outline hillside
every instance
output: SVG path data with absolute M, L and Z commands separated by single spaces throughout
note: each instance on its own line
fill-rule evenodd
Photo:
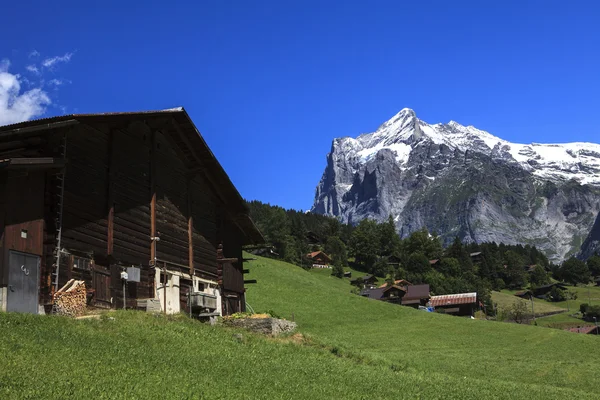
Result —
M 599 370 L 595 357 L 599 339 L 550 329 L 482 321 L 427 313 L 365 299 L 352 294 L 348 281 L 331 277 L 325 270 L 307 272 L 298 267 L 270 259 L 259 258 L 249 264 L 250 276 L 259 280 L 248 288 L 248 302 L 258 311 L 273 311 L 298 322 L 300 334 L 289 338 L 272 339 L 222 327 L 205 325 L 181 315 L 167 318 L 139 312 L 111 312 L 98 320 L 75 320 L 58 317 L 0 313 L 0 399 L 53 399 L 76 398 L 112 399 L 153 398 L 192 399 L 291 399 L 337 398 L 476 399 L 533 399 L 596 398 L 596 378 Z
M 465 387 L 491 390 L 518 398 L 548 398 L 568 396 L 560 391 L 569 388 L 573 395 L 595 397 L 597 375 L 600 371 L 595 355 L 598 344 L 598 338 L 539 327 L 468 319 L 429 313 L 366 299 L 350 293 L 351 287 L 346 279 L 342 280 L 329 276 L 322 271 L 305 271 L 292 265 L 268 259 L 261 258 L 251 262 L 249 278 L 259 280 L 247 291 L 247 301 L 257 310 L 271 310 L 288 318 L 293 314 L 302 332 L 311 335 L 326 344 L 355 357 L 386 363 L 409 376 L 424 377 L 433 385 L 439 385 L 441 391 L 445 382 L 464 382 Z

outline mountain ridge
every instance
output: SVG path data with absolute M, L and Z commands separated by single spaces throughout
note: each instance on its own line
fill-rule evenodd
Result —
M 485 131 L 453 121 L 431 125 L 417 118 L 413 110 L 405 108 L 381 125 L 375 132 L 334 139 L 325 170 L 316 191 L 312 212 L 340 217 L 343 222 L 355 223 L 364 218 L 383 220 L 391 214 L 395 216 L 399 233 L 404 236 L 424 226 L 441 234 L 448 243 L 455 235 L 466 241 L 494 241 L 515 244 L 519 242 L 540 245 L 548 236 L 547 255 L 556 262 L 576 253 L 589 234 L 600 209 L 600 144 L 579 142 L 556 144 L 521 144 L 508 142 Z M 442 216 L 450 211 L 455 215 Z

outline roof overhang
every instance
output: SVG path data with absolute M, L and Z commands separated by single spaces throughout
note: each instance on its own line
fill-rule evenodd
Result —
M 244 245 L 264 243 L 265 241 L 263 236 L 249 216 L 249 210 L 244 200 L 235 187 L 227 174 L 212 152 L 189 116 L 183 107 L 153 111 L 83 114 L 74 114 L 29 121 L 0 127 L 0 139 L 8 139 L 14 136 L 21 137 L 32 134 L 37 134 L 41 131 L 45 130 L 62 128 L 80 123 L 87 124 L 102 122 L 143 120 L 147 122 L 153 119 L 166 120 L 172 119 L 170 123 L 162 124 L 164 130 L 171 135 L 177 135 L 177 142 L 183 142 L 182 147 L 188 157 L 187 161 L 191 171 L 202 174 L 213 189 L 220 200 L 224 205 L 231 220 L 242 232 L 244 236 Z M 49 166 L 56 164 L 51 163 L 44 165 Z M 11 165 L 10 161 L 7 165 Z

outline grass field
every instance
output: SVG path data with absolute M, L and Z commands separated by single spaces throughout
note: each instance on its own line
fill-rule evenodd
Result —
M 481 321 L 424 312 L 371 300 L 351 294 L 347 281 L 334 278 L 322 272 L 306 271 L 288 264 L 262 258 L 251 262 L 249 278 L 259 280 L 257 284 L 248 289 L 248 302 L 257 310 L 271 309 L 289 318 L 293 314 L 302 331 L 346 353 L 392 365 L 410 375 L 434 377 L 444 380 L 462 379 L 467 387 L 486 387 L 501 392 L 504 385 L 524 385 L 523 389 L 511 394 L 515 398 L 530 398 L 539 396 L 560 397 L 556 391 L 566 388 L 582 395 L 597 397 L 596 381 L 600 368 L 595 356 L 598 343 L 597 338 L 552 329 L 488 321 Z
M 134 399 L 157 398 L 180 399 L 368 399 L 483 399 L 534 399 L 597 398 L 596 380 L 600 369 L 596 360 L 598 338 L 538 327 L 473 320 L 429 313 L 366 299 L 351 294 L 348 280 L 337 279 L 322 271 L 305 271 L 290 264 L 259 258 L 247 267 L 259 282 L 248 287 L 248 302 L 258 311 L 272 310 L 289 318 L 293 315 L 302 334 L 290 338 L 272 339 L 244 332 L 241 340 L 233 334 L 241 331 L 205 325 L 182 316 L 167 318 L 139 312 L 111 312 L 99 320 L 75 320 L 64 318 L 0 313 L 0 399 Z
M 600 287 L 591 285 L 589 286 L 568 286 L 568 291 L 573 291 L 577 293 L 577 299 L 560 302 L 550 302 L 539 299 L 534 299 L 534 306 L 536 313 L 551 312 L 552 309 L 563 309 L 564 313 L 536 319 L 538 326 L 541 326 L 560 329 L 564 329 L 581 326 L 589 326 L 593 324 L 580 318 L 581 314 L 579 312 L 580 304 L 585 303 L 596 305 L 600 305 Z M 513 295 L 517 291 L 504 290 L 501 292 L 493 292 L 492 297 L 493 301 L 497 302 L 500 308 L 501 304 L 505 307 L 512 304 L 510 299 L 518 299 Z M 530 309 L 530 303 L 527 301 L 528 309 Z
M 498 309 L 507 309 L 511 307 L 516 301 L 523 302 L 527 305 L 527 308 L 530 314 L 531 312 L 531 302 L 520 298 L 508 293 L 498 292 L 492 292 L 492 302 L 497 303 Z M 568 309 L 557 306 L 553 303 L 552 303 L 539 299 L 534 298 L 534 310 L 536 314 L 540 314 L 563 311 L 566 312 Z
M 580 318 L 572 316 L 572 312 L 566 312 L 561 314 L 553 315 L 537 319 L 536 322 L 538 326 L 560 329 L 565 329 L 574 327 L 585 326 L 590 326 L 594 323 L 587 322 Z M 578 312 L 577 315 L 581 315 Z

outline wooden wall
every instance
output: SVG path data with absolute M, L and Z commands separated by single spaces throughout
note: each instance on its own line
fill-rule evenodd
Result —
M 243 234 L 228 218 L 225 207 L 204 177 L 205 171 L 182 150 L 184 144 L 172 125 L 164 121 L 146 121 L 123 118 L 84 121 L 78 125 L 49 132 L 40 131 L 39 137 L 31 138 L 25 152 L 10 148 L 10 156 L 59 156 L 61 139 L 67 134 L 67 163 L 63 205 L 62 248 L 67 251 L 61 260 L 59 287 L 69 279 L 83 279 L 99 296 L 98 300 L 104 305 L 113 297 L 113 307 L 122 304 L 122 285 L 119 275 L 123 266 L 137 266 L 142 268 L 142 283 L 128 285 L 129 296 L 141 298 L 154 297 L 154 271 L 151 258 L 152 212 L 151 201 L 156 192 L 155 223 L 160 240 L 155 244 L 159 267 L 166 261 L 169 268 L 189 272 L 191 251 L 195 275 L 212 280 L 217 280 L 216 247 L 223 242 L 225 256 L 240 258 L 240 263 L 224 267 L 224 284 L 228 290 L 243 294 L 242 251 Z M 3 194 L 13 190 L 13 180 L 8 180 L 6 173 L 0 173 L 0 233 L 12 243 L 28 243 L 20 251 L 42 255 L 41 303 L 50 303 L 53 285 L 54 259 L 53 254 L 56 244 L 59 184 L 54 171 L 28 175 L 23 195 L 9 198 Z M 5 227 L 4 217 L 19 207 L 28 210 L 28 215 L 13 214 L 24 220 L 16 227 Z M 74 268 L 73 257 L 83 257 L 94 261 L 89 269 Z M 25 242 L 13 240 L 15 235 L 20 235 L 21 228 L 36 233 Z M 0 157 L 3 148 L 0 137 Z M 24 183 L 21 177 L 14 182 Z M 3 276 L 0 270 L 0 285 Z

